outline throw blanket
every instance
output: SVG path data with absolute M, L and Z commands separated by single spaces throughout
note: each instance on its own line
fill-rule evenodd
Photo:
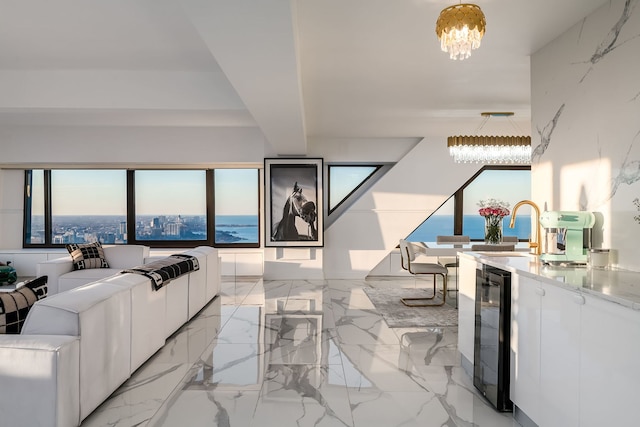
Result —
M 195 256 L 180 254 L 175 254 L 166 258 L 129 269 L 121 271 L 121 273 L 133 273 L 143 275 L 151 279 L 154 290 L 157 290 L 172 280 L 190 272 L 199 270 L 199 263 Z

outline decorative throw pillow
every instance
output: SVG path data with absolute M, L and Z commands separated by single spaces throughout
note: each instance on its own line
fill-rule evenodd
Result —
M 11 292 L 0 292 L 0 334 L 19 334 L 29 311 L 35 302 L 47 296 L 47 276 L 41 276 L 29 282 L 17 289 Z
M 94 242 L 96 243 L 84 244 L 69 244 L 65 246 L 71 256 L 73 261 L 73 266 L 74 270 L 78 270 L 96 268 L 109 268 L 109 264 L 106 260 L 103 249 L 100 242 Z

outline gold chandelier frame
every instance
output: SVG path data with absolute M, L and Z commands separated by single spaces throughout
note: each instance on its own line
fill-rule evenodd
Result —
M 492 136 L 474 135 L 472 136 L 451 136 L 447 138 L 447 143 L 450 153 L 456 163 L 494 163 L 527 164 L 531 163 L 531 136 Z M 511 112 L 484 112 L 480 114 L 485 118 L 478 131 L 480 131 L 489 118 L 496 116 L 507 117 L 512 125 L 517 128 L 510 118 L 515 113 Z
M 441 43 L 441 50 L 449 53 L 451 59 L 458 59 L 462 60 L 470 56 L 471 50 L 479 48 L 486 29 L 486 21 L 485 16 L 480 7 L 474 4 L 465 3 L 448 7 L 442 10 L 436 23 L 436 33 Z

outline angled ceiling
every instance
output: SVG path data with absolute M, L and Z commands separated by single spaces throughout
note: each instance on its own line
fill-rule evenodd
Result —
M 259 127 L 270 145 L 266 151 L 284 155 L 306 155 L 310 139 L 424 137 L 473 132 L 480 123 L 480 111 L 515 111 L 518 127 L 530 130 L 530 55 L 604 4 L 607 0 L 483 0 L 476 2 L 485 12 L 488 27 L 481 47 L 466 61 L 452 61 L 440 50 L 434 29 L 440 10 L 456 2 L 427 0 L 70 0 L 27 0 L 2 3 L 0 30 L 0 125 L 202 126 Z

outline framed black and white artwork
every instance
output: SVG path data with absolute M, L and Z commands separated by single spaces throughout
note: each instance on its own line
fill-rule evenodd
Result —
M 323 247 L 323 201 L 322 197 L 323 183 L 323 158 L 267 158 L 264 160 L 265 190 L 265 246 L 276 247 Z

